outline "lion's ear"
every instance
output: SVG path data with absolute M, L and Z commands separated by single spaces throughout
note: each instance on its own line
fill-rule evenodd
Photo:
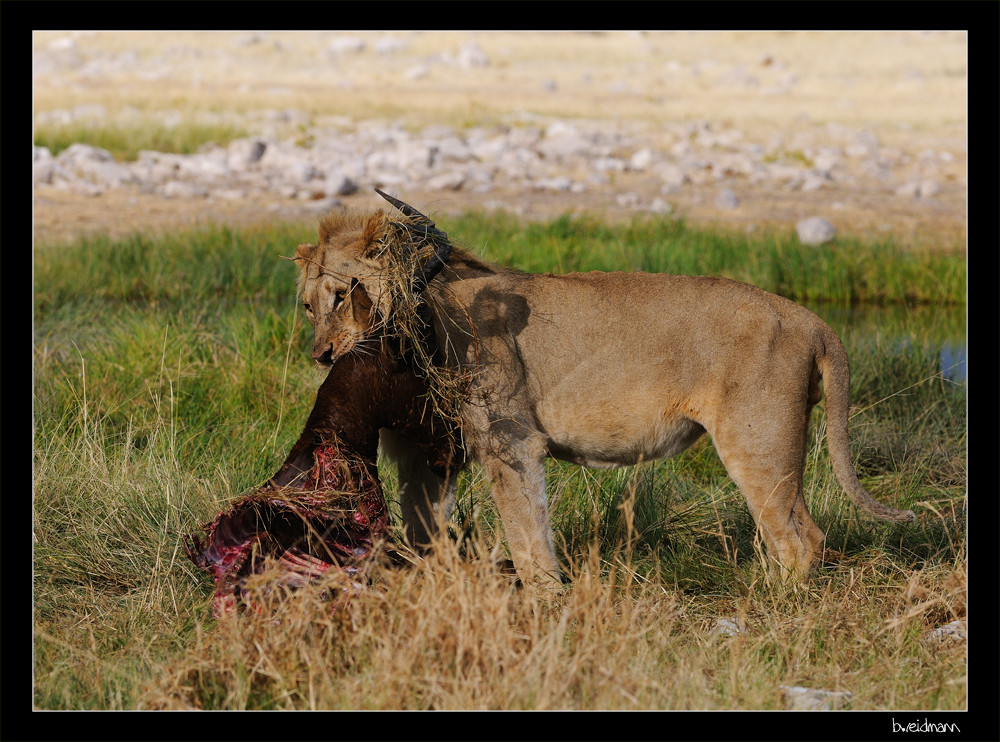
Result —
M 297 245 L 296 254 L 296 260 L 301 259 L 310 259 L 316 249 L 316 246 L 310 243 L 301 243 Z
M 362 232 L 360 240 L 362 248 L 360 257 L 366 260 L 379 263 L 383 262 L 386 252 L 385 238 L 389 229 L 388 219 L 384 213 L 379 211 L 370 216 Z
M 363 286 L 357 278 L 352 278 L 350 282 L 350 288 L 348 294 L 350 299 L 352 315 L 353 319 L 359 326 L 363 327 L 366 333 L 370 332 L 375 323 L 375 311 L 372 303 L 368 295 Z

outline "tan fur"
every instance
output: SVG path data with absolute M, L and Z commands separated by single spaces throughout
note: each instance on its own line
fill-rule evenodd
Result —
M 803 306 L 751 286 L 726 279 L 638 273 L 530 274 L 491 265 L 456 247 L 447 266 L 424 292 L 434 314 L 439 363 L 475 371 L 472 395 L 461 411 L 462 429 L 469 455 L 488 475 L 517 572 L 525 582 L 558 576 L 546 501 L 544 458 L 553 457 L 589 466 L 614 467 L 676 455 L 708 431 L 730 475 L 742 489 L 771 561 L 801 577 L 821 558 L 825 537 L 808 514 L 802 493 L 808 421 L 812 407 L 821 398 L 820 378 L 827 393 L 828 443 L 836 476 L 856 504 L 883 520 L 914 520 L 914 514 L 878 503 L 862 488 L 851 465 L 847 434 L 849 369 L 844 347 L 830 327 Z M 330 216 L 322 225 L 320 246 L 299 246 L 304 301 L 328 309 L 311 317 L 316 330 L 315 358 L 330 349 L 333 357 L 350 350 L 361 336 L 345 308 L 329 310 L 335 290 L 346 290 L 355 277 L 371 297 L 389 297 L 379 273 L 385 268 L 371 242 L 386 222 L 377 214 Z M 386 451 L 401 463 L 400 486 L 406 533 L 416 544 L 424 540 L 447 511 L 454 494 L 454 478 L 434 478 L 402 441 L 385 437 Z M 393 311 L 382 301 L 380 312 Z

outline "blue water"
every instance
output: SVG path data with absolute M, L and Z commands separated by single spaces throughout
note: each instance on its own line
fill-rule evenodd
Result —
M 911 347 L 929 347 L 939 356 L 939 368 L 944 378 L 964 384 L 967 380 L 968 370 L 967 365 L 968 344 L 966 328 L 966 311 L 964 306 L 876 307 L 860 307 L 848 308 L 820 305 L 809 307 L 828 322 L 844 341 L 850 354 L 851 349 L 876 343 L 883 347 L 905 349 Z

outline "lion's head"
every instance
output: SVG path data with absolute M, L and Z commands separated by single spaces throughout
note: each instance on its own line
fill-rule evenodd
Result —
M 319 226 L 319 245 L 305 243 L 298 245 L 295 259 L 300 268 L 299 287 L 307 318 L 314 329 L 313 358 L 322 365 L 331 365 L 341 356 L 357 347 L 360 342 L 386 327 L 387 318 L 393 318 L 394 331 L 407 332 L 397 324 L 409 315 L 416 317 L 421 292 L 447 261 L 451 248 L 445 233 L 437 230 L 433 222 L 420 212 L 379 192 L 402 212 L 403 218 L 395 221 L 382 211 L 362 213 L 338 212 L 326 216 Z

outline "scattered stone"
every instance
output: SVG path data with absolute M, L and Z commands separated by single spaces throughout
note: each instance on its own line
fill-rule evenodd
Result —
M 638 193 L 630 192 L 622 193 L 616 195 L 616 202 L 619 207 L 624 208 L 637 208 L 641 202 L 641 198 Z
M 68 50 L 76 48 L 76 43 L 74 39 L 70 37 L 60 37 L 49 42 L 47 48 L 51 50 Z
M 785 705 L 788 709 L 797 710 L 835 710 L 843 708 L 848 705 L 853 697 L 852 693 L 845 691 L 829 691 L 799 686 L 788 686 L 783 685 L 779 687 L 782 692 Z
M 460 49 L 458 55 L 458 64 L 465 69 L 487 67 L 491 64 L 489 58 L 476 42 L 470 42 L 463 45 Z
M 637 171 L 644 171 L 652 164 L 654 157 L 653 151 L 649 148 L 642 148 L 633 154 L 629 161 L 629 169 Z
M 684 170 L 676 165 L 672 164 L 663 164 L 657 170 L 657 174 L 662 182 L 661 190 L 661 194 L 668 195 L 678 192 L 682 186 L 690 180 L 688 176 Z
M 233 39 L 231 43 L 233 47 L 243 47 L 259 45 L 264 42 L 266 38 L 266 34 L 256 33 L 251 33 L 238 36 Z
M 934 629 L 924 636 L 923 641 L 930 644 L 953 644 L 962 643 L 967 640 L 967 626 L 964 620 L 959 619 Z
M 718 618 L 714 623 L 712 628 L 709 632 L 709 636 L 715 636 L 730 637 L 746 633 L 746 628 L 743 622 L 736 618 Z
M 624 172 L 629 166 L 624 160 L 614 157 L 598 157 L 593 160 L 593 169 L 599 172 Z
M 592 139 L 582 134 L 572 125 L 558 125 L 554 124 L 546 130 L 544 138 L 535 146 L 543 158 L 564 162 L 594 153 L 594 143 Z
M 233 201 L 245 199 L 247 197 L 247 193 L 244 189 L 236 188 L 231 189 L 224 188 L 213 190 L 210 195 L 214 198 Z
M 844 126 L 820 133 L 835 137 L 838 145 L 819 145 L 810 134 L 785 134 L 766 141 L 747 141 L 741 129 L 700 120 L 673 124 L 651 132 L 642 128 L 588 120 L 551 121 L 526 112 L 516 123 L 462 129 L 435 125 L 414 133 L 399 124 L 331 116 L 314 123 L 303 111 L 278 109 L 260 112 L 255 120 L 216 118 L 211 123 L 241 123 L 249 128 L 259 124 L 259 133 L 221 146 L 207 145 L 193 155 L 143 151 L 134 162 L 116 162 L 109 151 L 83 144 L 74 145 L 54 156 L 44 147 L 33 147 L 33 188 L 58 188 L 96 196 L 129 183 L 144 193 L 158 193 L 175 198 L 189 196 L 234 199 L 266 194 L 283 198 L 319 200 L 370 191 L 372 186 L 400 189 L 456 190 L 486 194 L 495 188 L 564 192 L 601 191 L 624 207 L 670 214 L 669 198 L 689 186 L 690 205 L 712 205 L 723 211 L 742 207 L 730 186 L 811 192 L 850 184 L 875 168 L 881 178 L 904 166 L 905 154 L 880 145 L 872 133 Z M 900 197 L 930 198 L 941 192 L 939 164 L 947 153 L 928 150 L 919 155 L 919 174 L 895 190 Z M 39 112 L 35 121 L 58 125 L 107 115 L 102 107 L 83 104 L 72 108 Z M 834 238 L 833 226 L 816 217 L 796 225 L 802 244 L 822 244 Z M 362 50 L 347 37 L 334 37 L 329 47 L 354 53 Z M 469 66 L 483 62 L 474 43 L 464 47 Z M 427 64 L 414 68 L 414 78 L 431 74 Z M 378 53 L 390 53 L 394 44 L 378 43 Z M 431 65 L 448 63 L 447 54 L 428 60 Z M 801 152 L 801 163 L 788 155 Z
M 799 221 L 796 225 L 796 229 L 799 240 L 802 244 L 811 245 L 821 245 L 831 241 L 835 238 L 836 230 L 830 222 L 821 217 L 812 217 Z
M 670 214 L 673 210 L 671 205 L 662 198 L 657 197 L 652 200 L 649 209 L 650 211 L 657 214 Z
M 729 189 L 722 189 L 717 195 L 714 202 L 716 208 L 721 209 L 734 209 L 739 207 L 739 201 L 734 192 Z
M 411 80 L 417 80 L 427 78 L 430 74 L 430 70 L 428 66 L 423 64 L 420 64 L 409 67 L 403 74 L 404 79 Z
M 260 139 L 237 139 L 230 143 L 227 149 L 227 166 L 234 170 L 242 170 L 260 161 L 267 149 L 267 143 Z
M 46 147 L 41 147 L 33 146 L 33 184 L 35 185 L 51 183 L 53 174 L 55 169 L 55 165 L 50 150 Z
M 326 190 L 339 196 L 352 195 L 359 190 L 358 183 L 348 175 L 339 170 L 335 170 L 327 173 L 324 179 L 326 183 Z
M 326 48 L 327 53 L 334 55 L 351 54 L 361 53 L 366 47 L 365 41 L 359 38 L 351 37 L 339 37 L 330 41 Z
M 921 198 L 928 198 L 937 195 L 940 191 L 940 187 L 937 181 L 931 180 L 923 180 L 920 184 L 920 189 L 919 193 Z
M 814 175 L 807 175 L 801 184 L 800 189 L 804 192 L 811 192 L 819 190 L 826 186 L 826 179 L 822 177 Z
M 569 191 L 573 184 L 572 178 L 564 176 L 550 178 L 545 178 L 535 181 L 534 186 L 535 190 L 548 190 L 560 192 Z
M 202 198 L 208 195 L 207 189 L 199 184 L 186 181 L 170 181 L 163 186 L 163 195 L 167 198 Z
M 467 178 L 466 174 L 461 171 L 453 170 L 429 178 L 426 182 L 426 187 L 431 190 L 458 190 L 463 186 Z
M 400 39 L 389 37 L 378 40 L 374 45 L 373 48 L 376 53 L 383 55 L 389 55 L 404 51 L 408 48 L 407 43 Z
M 54 164 L 57 169 L 53 172 L 53 177 L 58 176 L 85 181 L 103 187 L 115 187 L 135 181 L 135 177 L 126 165 L 117 163 L 110 152 L 101 148 L 77 142 L 61 152 L 54 159 Z

